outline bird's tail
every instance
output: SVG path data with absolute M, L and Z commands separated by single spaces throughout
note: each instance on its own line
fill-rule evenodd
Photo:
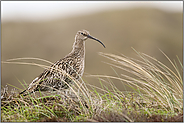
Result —
M 29 94 L 34 93 L 32 92 L 27 91 L 27 89 L 19 93 L 19 95 L 27 96 Z
M 21 95 L 25 96 L 32 93 L 34 93 L 32 92 L 39 90 L 37 88 L 37 84 L 36 83 L 38 79 L 38 77 L 35 79 L 34 79 L 27 89 L 26 89 L 20 93 L 18 94 Z
M 18 94 L 21 95 L 26 96 L 27 95 L 26 90 L 23 91 Z

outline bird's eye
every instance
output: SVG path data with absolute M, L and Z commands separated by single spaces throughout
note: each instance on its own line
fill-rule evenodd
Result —
M 83 34 L 85 33 L 81 32 L 82 35 L 85 35 Z

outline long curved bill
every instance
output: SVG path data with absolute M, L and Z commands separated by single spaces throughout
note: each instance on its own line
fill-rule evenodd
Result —
M 87 37 L 91 39 L 95 40 L 102 44 L 104 48 L 106 48 L 104 44 L 99 40 L 89 35 Z

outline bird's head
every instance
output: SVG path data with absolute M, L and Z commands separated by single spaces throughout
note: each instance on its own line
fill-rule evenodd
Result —
M 83 30 L 82 31 L 78 31 L 75 37 L 75 41 L 84 41 L 89 38 L 97 41 L 102 44 L 105 49 L 105 45 L 99 40 L 95 38 L 90 35 L 89 31 Z

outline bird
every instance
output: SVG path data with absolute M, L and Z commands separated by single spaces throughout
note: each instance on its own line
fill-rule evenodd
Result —
M 80 80 L 84 72 L 85 56 L 85 41 L 88 39 L 93 39 L 93 40 L 98 42 L 105 48 L 106 48 L 104 44 L 98 39 L 90 35 L 89 31 L 85 30 L 81 30 L 80 32 L 79 30 L 75 36 L 75 42 L 74 40 L 72 51 L 67 55 L 63 58 L 55 62 L 49 67 L 44 69 L 44 71 L 32 81 L 26 89 L 20 93 L 18 94 L 21 95 L 25 96 L 27 95 L 37 91 L 47 91 L 64 90 L 68 89 L 74 82 L 76 80 Z

